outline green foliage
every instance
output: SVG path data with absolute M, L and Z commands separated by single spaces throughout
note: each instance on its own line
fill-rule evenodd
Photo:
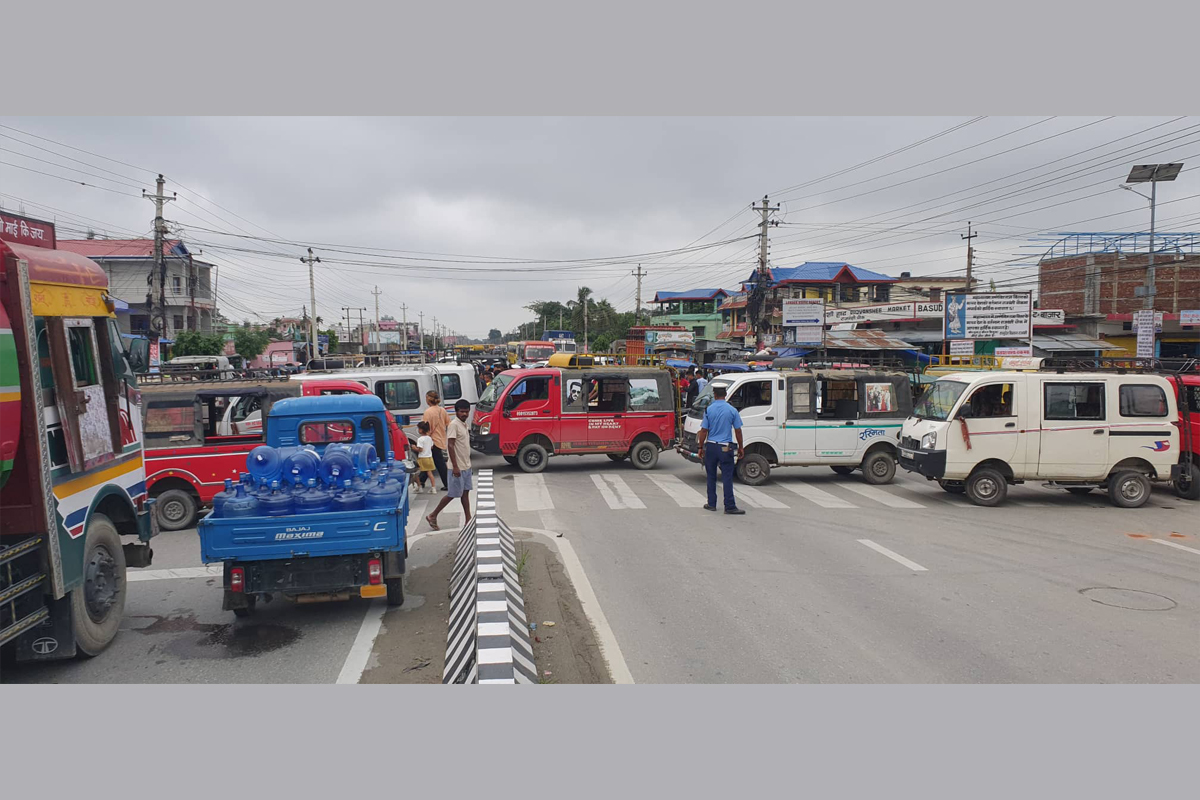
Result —
M 234 344 L 236 352 L 248 361 L 255 359 L 265 351 L 271 341 L 266 332 L 258 331 L 244 328 L 234 333 Z
M 488 342 L 493 343 L 499 343 L 503 341 L 503 335 L 499 329 L 493 329 L 495 328 L 489 330 L 488 337 Z
M 182 331 L 176 335 L 172 350 L 172 357 L 183 356 L 213 356 L 222 354 L 224 347 L 224 340 L 222 336 L 217 334 L 207 334 L 197 331 Z
M 337 353 L 339 342 L 335 329 L 331 328 L 318 332 L 318 335 L 324 335 L 328 337 L 328 342 L 329 342 L 326 353 Z
M 523 335 L 519 328 L 498 340 L 510 339 L 537 338 L 545 328 L 558 329 L 561 311 L 562 327 L 573 331 L 577 340 L 582 344 L 584 336 L 584 309 L 586 304 L 587 314 L 587 329 L 590 349 L 594 352 L 604 352 L 610 350 L 615 340 L 624 339 L 635 320 L 634 312 L 618 312 L 608 299 L 595 299 L 591 288 L 579 286 L 575 299 L 564 303 L 556 301 L 534 301 L 524 307 L 537 316 L 533 324 L 527 323 Z M 529 337 L 529 333 L 536 330 L 536 335 Z

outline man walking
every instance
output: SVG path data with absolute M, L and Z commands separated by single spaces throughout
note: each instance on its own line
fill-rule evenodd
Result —
M 471 520 L 471 513 L 469 496 L 472 488 L 472 477 L 470 457 L 469 431 L 466 422 L 470 414 L 470 403 L 464 399 L 459 399 L 455 404 L 455 417 L 451 419 L 446 431 L 451 471 L 450 472 L 447 496 L 441 498 L 433 512 L 427 516 L 426 520 L 434 531 L 439 530 L 437 519 L 440 512 L 455 498 L 461 498 L 464 515 L 464 526 Z
M 699 449 L 703 452 L 707 478 L 707 503 L 704 508 L 710 511 L 716 511 L 716 477 L 718 466 L 720 467 L 724 493 L 724 509 L 726 514 L 741 515 L 746 512 L 736 507 L 733 490 L 734 452 L 733 440 L 736 436 L 736 455 L 739 460 L 744 457 L 742 426 L 742 420 L 738 411 L 726 401 L 726 386 L 714 386 L 713 395 L 714 399 L 705 410 L 698 439 Z
M 448 486 L 446 459 L 447 437 L 447 427 L 450 420 L 444 408 L 440 404 L 441 400 L 438 391 L 431 390 L 426 393 L 427 408 L 423 414 L 422 420 L 430 426 L 430 436 L 433 441 L 432 456 L 434 464 L 444 491 Z

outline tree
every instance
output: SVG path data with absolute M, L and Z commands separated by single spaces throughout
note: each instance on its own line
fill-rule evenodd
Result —
M 502 332 L 498 329 L 490 329 L 488 335 L 488 341 L 492 343 L 499 343 L 503 340 L 502 337 Z
M 176 335 L 172 351 L 172 357 L 183 356 L 211 356 L 220 355 L 224 348 L 224 338 L 217 334 L 207 334 L 197 331 L 182 331 Z
M 323 331 L 318 331 L 319 335 L 324 335 L 328 337 L 327 353 L 337 353 L 339 341 L 335 329 L 331 328 Z
M 235 351 L 248 362 L 258 357 L 266 350 L 271 341 L 266 333 L 243 328 L 235 332 L 233 338 Z

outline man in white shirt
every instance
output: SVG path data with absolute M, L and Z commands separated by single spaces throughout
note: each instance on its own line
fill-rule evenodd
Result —
M 464 525 L 471 520 L 471 512 L 469 495 L 472 488 L 471 453 L 469 438 L 469 430 L 466 424 L 470 414 L 470 404 L 466 399 L 459 399 L 455 405 L 455 415 L 450 421 L 446 429 L 446 436 L 448 444 L 447 452 L 450 460 L 450 473 L 447 480 L 448 495 L 442 498 L 432 513 L 427 516 L 426 520 L 434 531 L 439 530 L 437 519 L 438 515 L 453 498 L 461 498 L 464 512 Z

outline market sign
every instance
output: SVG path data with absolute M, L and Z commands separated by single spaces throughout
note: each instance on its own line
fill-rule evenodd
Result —
M 1042 325 L 1061 325 L 1065 324 L 1065 311 L 1061 309 L 1036 309 L 1032 311 L 1033 323 L 1035 326 Z
M 1200 310 L 1184 310 L 1180 312 L 1180 324 L 1185 325 L 1200 326 Z
M 918 318 L 942 318 L 944 313 L 944 304 L 941 302 L 917 302 L 915 305 L 915 316 Z
M 786 327 L 807 326 L 820 326 L 826 323 L 826 313 L 823 299 L 784 299 L 782 303 L 782 325 Z
M 851 307 L 837 307 L 829 309 L 826 313 L 826 322 L 835 324 L 848 323 L 861 323 L 894 320 L 908 320 L 916 317 L 915 304 L 911 302 Z
M 1028 293 L 989 293 L 975 294 L 947 294 L 945 302 L 944 327 L 944 339 L 1029 339 L 1032 335 L 1032 295 Z

